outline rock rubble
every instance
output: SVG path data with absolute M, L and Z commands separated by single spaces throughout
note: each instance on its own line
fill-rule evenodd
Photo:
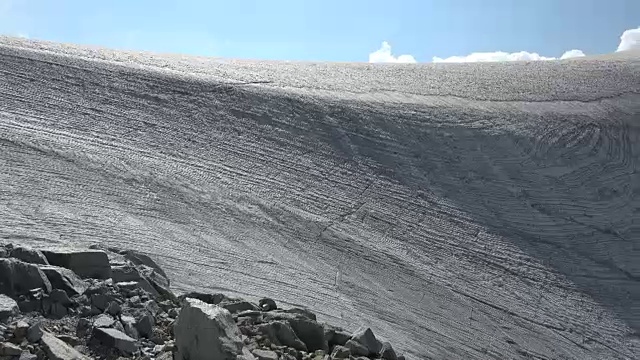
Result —
M 236 360 L 324 360 L 339 359 L 362 360 L 369 359 L 404 360 L 389 343 L 378 340 L 371 329 L 361 329 L 353 333 L 317 321 L 315 313 L 301 308 L 280 309 L 274 299 L 262 298 L 258 304 L 224 295 L 193 292 L 177 296 L 171 292 L 169 279 L 164 271 L 148 256 L 135 251 L 112 249 L 93 246 L 89 249 L 51 249 L 41 250 L 11 245 L 0 246 L 0 360 L 83 360 L 87 359 L 194 360 L 223 359 Z

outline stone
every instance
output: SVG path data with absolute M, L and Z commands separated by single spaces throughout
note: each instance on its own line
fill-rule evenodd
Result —
M 117 299 L 113 296 L 109 294 L 95 294 L 91 295 L 91 304 L 101 311 L 105 311 L 111 302 L 116 300 Z
M 350 353 L 354 356 L 369 356 L 369 351 L 367 347 L 354 340 L 350 339 L 350 340 L 346 342 L 345 347 L 350 350 Z
M 111 316 L 104 314 L 103 314 L 96 317 L 93 322 L 93 326 L 97 328 L 109 328 L 114 326 L 115 322 L 115 321 Z
M 268 350 L 257 349 L 252 351 L 252 354 L 259 360 L 279 360 L 279 357 L 277 353 L 273 351 L 269 350 Z
M 349 359 L 351 355 L 351 351 L 347 348 L 339 345 L 334 347 L 333 351 L 331 354 L 332 359 Z
M 378 355 L 382 349 L 382 345 L 380 341 L 378 341 L 370 328 L 362 328 L 353 333 L 351 340 L 355 341 L 362 345 L 368 349 L 368 353 L 362 355 L 366 356 L 373 355 Z
M 123 326 L 125 334 L 137 340 L 140 336 L 136 327 L 136 321 L 134 317 L 128 316 L 123 315 L 122 317 L 121 315 L 121 322 Z
M 380 355 L 382 359 L 387 360 L 398 360 L 398 357 L 395 351 L 389 342 L 382 342 L 382 347 L 380 351 Z
M 155 320 L 153 316 L 148 314 L 143 316 L 139 319 L 138 320 L 136 324 L 136 328 L 140 336 L 142 336 L 148 338 L 152 335 L 153 329 L 154 324 L 155 326 Z
M 163 269 L 147 255 L 137 251 L 133 250 L 124 250 L 119 253 L 124 256 L 127 260 L 131 261 L 134 265 L 144 265 L 151 268 L 157 272 L 164 277 L 167 278 L 167 276 Z
M 88 287 L 88 284 L 83 281 L 76 273 L 69 269 L 56 266 L 49 265 L 45 266 L 39 266 L 40 270 L 44 273 L 52 285 L 52 289 L 58 289 L 63 290 L 71 297 L 84 294 Z
M 157 303 L 153 300 L 147 300 L 143 305 L 144 309 L 154 316 L 156 316 L 161 310 Z
M 149 281 L 160 296 L 166 299 L 169 299 L 173 301 L 178 301 L 174 294 L 170 290 L 170 283 L 167 277 L 159 273 L 154 269 L 145 265 L 139 265 L 138 269 L 143 276 Z
M 66 307 L 60 303 L 56 302 L 54 302 L 53 304 L 52 302 L 49 312 L 49 314 L 52 318 L 57 319 L 61 319 L 64 317 L 68 315 L 68 311 L 67 307 Z
M 309 319 L 305 316 L 299 314 L 295 314 L 279 312 L 269 312 L 264 315 L 264 321 L 269 322 L 276 320 L 284 320 L 289 323 L 300 340 L 305 343 L 309 351 L 323 350 L 328 351 L 328 343 L 325 337 L 324 327 L 320 324 L 314 321 Z
M 142 289 L 154 297 L 160 296 L 158 292 L 149 281 L 149 280 L 141 275 L 137 268 L 127 264 L 117 265 L 111 267 L 111 272 L 113 281 L 117 283 L 135 282 L 137 287 Z
M 304 342 L 301 341 L 296 334 L 289 323 L 285 321 L 274 321 L 269 323 L 258 326 L 258 332 L 268 337 L 271 341 L 277 345 L 284 345 L 300 351 L 308 351 L 308 349 Z
M 401 355 L 398 355 L 398 360 L 405 360 L 405 356 Z
M 160 353 L 156 358 L 156 360 L 173 360 L 173 353 L 171 352 L 162 352 L 164 353 Z
M 236 360 L 237 356 L 241 354 L 243 345 L 238 328 L 229 311 L 223 308 L 206 303 L 197 299 L 186 298 L 174 327 L 175 342 L 177 349 L 175 360 L 203 360 L 207 359 Z
M 40 323 L 35 323 L 37 324 L 34 324 L 28 328 L 26 336 L 27 340 L 31 343 L 35 343 L 39 342 L 43 335 L 43 331 Z
M 64 335 L 59 335 L 57 336 L 58 338 L 71 346 L 76 346 L 80 344 L 82 342 L 77 337 L 69 335 L 66 335 L 62 334 Z
M 17 302 L 11 298 L 5 295 L 0 294 L 0 321 L 5 321 L 9 318 L 18 315 L 20 310 Z
M 234 301 L 236 302 L 223 301 L 218 305 L 226 309 L 233 314 L 236 313 L 243 311 L 256 311 L 260 309 L 255 305 L 247 301 Z
M 84 337 L 89 334 L 90 331 L 92 327 L 92 324 L 90 320 L 85 318 L 80 318 L 78 321 L 76 328 L 76 335 L 79 337 Z
M 58 303 L 66 307 L 69 307 L 72 303 L 71 299 L 69 297 L 65 291 L 60 289 L 55 289 L 50 293 L 50 297 L 53 302 Z
M 52 289 L 51 284 L 43 272 L 36 265 L 26 263 L 16 259 L 8 258 L 0 258 L 0 293 L 12 297 L 16 297 L 20 295 L 27 295 L 31 289 L 42 288 L 48 294 Z
M 12 343 L 6 342 L 2 343 L 0 343 L 0 356 L 18 356 L 20 355 L 22 351 L 20 347 Z
M 80 278 L 109 279 L 111 276 L 111 269 L 108 257 L 104 251 L 98 250 L 85 250 L 63 249 L 42 250 L 42 252 L 45 256 L 51 265 L 63 267 L 74 271 Z
M 38 358 L 38 356 L 27 351 L 23 351 L 18 359 L 19 360 L 37 360 Z
M 201 301 L 206 303 L 215 305 L 219 304 L 223 301 L 229 299 L 225 295 L 220 293 L 212 294 L 196 292 L 190 292 L 180 296 L 179 299 L 184 301 L 185 299 L 190 298 L 197 299 Z
M 20 320 L 14 324 L 13 335 L 13 339 L 18 343 L 22 342 L 22 340 L 26 338 L 28 330 L 30 326 L 26 321 Z
M 283 312 L 288 313 L 295 314 L 299 314 L 304 316 L 310 319 L 310 320 L 317 321 L 316 315 L 314 313 L 307 309 L 297 308 L 290 308 L 292 309 L 283 310 Z
M 268 298 L 261 298 L 259 302 L 259 306 L 262 311 L 269 311 L 276 310 L 277 306 L 276 302 L 272 299 Z
M 28 247 L 21 246 L 19 247 L 15 247 L 9 252 L 9 257 L 15 258 L 27 263 L 36 264 L 48 265 L 49 264 L 45 256 L 38 250 Z
M 91 360 L 79 352 L 72 347 L 67 344 L 50 333 L 44 331 L 41 341 L 41 345 L 48 359 L 53 360 Z
M 122 309 L 119 303 L 115 301 L 111 301 L 113 302 L 110 302 L 106 310 L 107 313 L 113 316 L 119 316 L 122 311 Z
M 130 355 L 134 353 L 138 350 L 138 347 L 135 340 L 123 333 L 115 329 L 105 328 L 94 328 L 92 335 L 94 339 L 98 340 L 103 345 L 117 349 L 125 355 Z

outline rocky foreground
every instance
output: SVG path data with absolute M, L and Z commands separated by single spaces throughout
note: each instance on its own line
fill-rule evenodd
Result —
M 195 360 L 206 359 L 279 360 L 375 359 L 396 360 L 405 358 L 396 354 L 389 343 L 378 340 L 370 329 L 361 329 L 354 333 L 317 321 L 314 313 L 300 308 L 280 309 L 274 300 L 266 298 L 255 304 L 248 301 L 219 294 L 190 293 L 177 296 L 171 292 L 168 276 L 151 258 L 139 252 L 95 247 L 88 249 L 56 249 L 38 250 L 21 246 L 7 245 L 0 248 L 0 359 L 22 360 L 39 359 L 65 360 L 100 359 L 160 359 Z

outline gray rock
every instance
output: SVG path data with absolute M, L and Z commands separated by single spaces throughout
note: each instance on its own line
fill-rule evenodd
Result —
M 71 299 L 69 297 L 65 291 L 60 289 L 53 289 L 50 295 L 51 300 L 56 303 L 60 303 L 62 305 L 66 307 L 70 306 L 72 303 Z
M 51 360 L 91 360 L 64 342 L 48 332 L 44 332 L 41 341 L 41 345 L 47 356 Z
M 69 296 L 82 295 L 87 290 L 88 286 L 76 273 L 69 269 L 61 267 L 49 265 L 44 266 L 40 266 L 40 270 L 44 273 L 50 282 L 53 289 L 57 289 L 64 290 Z
M 150 267 L 143 265 L 139 265 L 138 269 L 143 276 L 148 280 L 159 294 L 165 298 L 174 301 L 178 299 L 175 296 L 170 290 L 170 283 L 167 277 L 159 273 L 154 269 Z
M 99 328 L 109 328 L 114 326 L 115 322 L 115 321 L 111 316 L 104 314 L 103 314 L 96 317 L 93 322 L 93 326 Z
M 92 327 L 92 324 L 90 320 L 85 318 L 80 318 L 78 321 L 76 328 L 76 335 L 79 337 L 84 337 L 89 334 L 90 331 Z
M 9 254 L 9 257 L 15 258 L 27 263 L 36 264 L 48 265 L 49 264 L 45 256 L 38 250 L 27 247 L 21 246 L 20 247 L 16 247 L 11 250 Z
M 371 355 L 375 355 L 379 354 L 382 348 L 381 342 L 377 340 L 373 332 L 370 328 L 362 328 L 353 333 L 351 340 L 355 341 L 362 345 L 368 349 L 368 354 L 363 354 L 366 356 Z
M 279 357 L 277 353 L 273 351 L 267 350 L 257 349 L 252 351 L 252 354 L 259 360 L 279 360 Z
M 28 328 L 26 336 L 27 340 L 31 343 L 35 343 L 39 342 L 43 335 L 43 330 L 41 329 L 41 325 L 40 323 L 36 323 Z
M 161 352 L 156 358 L 156 360 L 173 360 L 173 353 L 171 352 Z
M 161 310 L 158 304 L 153 300 L 147 300 L 143 305 L 144 309 L 154 316 L 156 316 L 160 311 Z
M 12 297 L 29 294 L 30 289 L 42 288 L 45 292 L 49 293 L 52 288 L 50 283 L 46 276 L 36 265 L 26 263 L 16 259 L 6 258 L 0 258 L 0 293 Z
M 159 293 L 149 281 L 148 279 L 144 277 L 135 267 L 127 264 L 117 265 L 111 267 L 112 278 L 114 282 L 119 283 L 135 282 L 137 287 L 142 289 L 148 293 L 155 297 L 159 296 Z
M 18 359 L 19 360 L 37 360 L 38 358 L 38 356 L 27 351 L 23 351 Z
M 308 351 L 308 349 L 304 342 L 300 340 L 288 322 L 284 321 L 274 321 L 269 323 L 260 325 L 257 328 L 260 333 L 266 336 L 276 345 L 282 345 L 293 348 L 300 351 Z
M 328 343 L 325 337 L 324 327 L 320 324 L 300 314 L 295 314 L 279 312 L 269 312 L 264 315 L 264 320 L 267 322 L 278 320 L 284 320 L 289 323 L 300 340 L 304 342 L 309 351 L 323 350 L 328 352 Z
M 190 298 L 196 299 L 206 303 L 215 305 L 219 304 L 223 301 L 228 300 L 225 294 L 218 293 L 212 294 L 196 292 L 190 292 L 180 296 L 179 299 L 184 301 L 185 299 Z
M 134 265 L 143 265 L 147 266 L 151 268 L 164 277 L 167 278 L 166 274 L 160 266 L 156 263 L 147 255 L 134 250 L 124 250 L 119 253 L 124 256 L 127 260 L 131 261 Z
M 136 327 L 136 321 L 134 317 L 128 316 L 123 315 L 122 317 L 121 315 L 121 322 L 123 326 L 125 334 L 137 340 L 140 336 Z
M 369 351 L 367 347 L 354 340 L 350 340 L 346 342 L 345 347 L 350 350 L 351 354 L 354 356 L 369 356 Z
M 20 320 L 13 325 L 14 329 L 13 330 L 13 339 L 17 342 L 19 343 L 26 338 L 28 330 L 30 326 L 26 321 L 22 320 Z
M 77 337 L 68 335 L 57 335 L 58 338 L 66 343 L 71 346 L 75 346 L 74 347 L 80 344 L 82 342 Z
M 0 294 L 0 321 L 4 321 L 11 317 L 19 314 L 19 310 L 18 303 L 10 297 Z
M 243 346 L 238 328 L 228 310 L 191 298 L 185 298 L 183 306 L 174 327 L 175 341 L 177 349 L 175 360 L 204 360 L 208 359 L 235 360 L 237 356 L 241 354 Z M 208 339 L 202 342 L 198 339 Z
M 107 294 L 95 294 L 91 295 L 91 304 L 101 311 L 105 311 L 111 302 L 116 300 L 116 299 L 113 295 Z
M 269 311 L 276 310 L 277 306 L 276 302 L 272 299 L 268 298 L 261 298 L 259 302 L 259 306 L 262 311 Z
M 331 354 L 332 359 L 349 359 L 351 355 L 351 350 L 343 346 L 334 346 L 333 352 Z
M 0 343 L 0 356 L 16 356 L 20 355 L 22 351 L 20 347 L 12 343 L 6 342 L 2 343 Z
M 107 279 L 111 277 L 111 269 L 108 257 L 104 251 L 96 250 L 53 249 L 51 250 L 43 250 L 42 252 L 45 256 L 51 265 L 58 266 L 73 270 L 79 276 L 83 278 Z
M 122 311 L 122 309 L 119 303 L 115 301 L 111 301 L 113 302 L 110 302 L 106 310 L 107 313 L 113 316 L 119 316 Z
M 405 356 L 403 355 L 398 355 L 398 360 L 405 360 Z
M 243 311 L 258 311 L 259 309 L 257 306 L 247 301 L 234 301 L 236 302 L 223 301 L 218 305 L 226 309 L 233 314 L 236 313 Z
M 299 314 L 304 316 L 310 319 L 310 320 L 317 321 L 316 315 L 314 313 L 307 309 L 297 308 L 290 308 L 292 309 L 283 310 L 283 312 L 288 313 L 295 314 Z
M 115 329 L 103 328 L 94 328 L 92 336 L 101 343 L 106 346 L 111 347 L 117 349 L 122 353 L 126 355 L 130 355 L 134 353 L 138 350 L 138 347 L 135 340 L 123 333 Z
M 380 355 L 382 359 L 387 360 L 398 360 L 398 356 L 389 342 L 384 342 L 380 351 Z
M 136 328 L 141 337 L 142 336 L 148 338 L 150 338 L 153 332 L 153 327 L 155 324 L 155 320 L 153 316 L 148 314 L 143 316 L 139 319 L 138 320 L 136 324 Z
M 51 304 L 51 306 L 49 312 L 48 312 L 51 317 L 55 319 L 61 319 L 66 316 L 68 315 L 68 311 L 67 307 L 66 307 L 60 303 L 56 302 L 55 302 Z

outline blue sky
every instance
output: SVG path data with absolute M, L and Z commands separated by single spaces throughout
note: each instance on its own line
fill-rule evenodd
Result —
M 403 54 L 411 55 L 400 59 L 424 62 L 481 52 L 492 53 L 502 50 L 504 56 L 524 51 L 524 58 L 529 59 L 532 52 L 544 57 L 559 57 L 567 51 L 575 49 L 587 54 L 609 53 L 617 49 L 624 31 L 633 30 L 629 38 L 633 43 L 640 38 L 634 29 L 640 28 L 640 0 L 341 0 L 163 0 L 117 0 L 103 1 L 81 0 L 0 0 L 0 34 L 26 35 L 31 38 L 130 49 L 238 58 L 329 61 L 369 61 L 371 53 L 381 55 L 372 60 L 393 61 Z

